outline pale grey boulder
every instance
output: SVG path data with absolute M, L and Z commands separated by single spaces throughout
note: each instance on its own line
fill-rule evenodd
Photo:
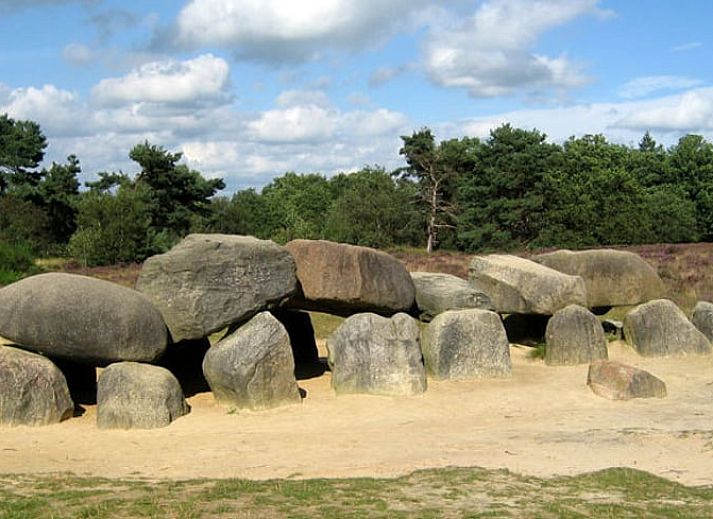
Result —
M 494 312 L 477 309 L 447 311 L 439 314 L 421 331 L 421 347 L 427 373 L 435 379 L 472 379 L 509 377 L 511 373 L 511 363 L 508 340 L 500 317 Z
M 230 335 L 211 347 L 206 354 L 203 363 L 203 371 L 210 387 L 218 403 L 235 408 L 264 409 L 301 402 L 301 397 L 294 373 L 295 366 L 288 334 L 283 325 L 269 312 L 263 312 L 254 317 Z
M 570 305 L 565 308 L 556 312 L 548 322 L 545 335 L 546 344 L 545 357 L 545 363 L 552 366 L 585 364 L 597 360 L 608 359 L 607 341 L 603 326 L 597 317 L 587 309 L 578 305 Z
M 113 363 L 101 372 L 98 380 L 97 399 L 97 427 L 104 429 L 149 429 L 165 427 L 178 418 L 188 413 L 190 408 L 186 402 L 178 380 L 166 369 L 158 366 L 132 362 Z
M 599 360 L 590 364 L 587 383 L 593 392 L 599 396 L 613 400 L 627 400 L 635 398 L 664 398 L 667 394 L 666 386 L 663 381 L 646 371 L 617 362 L 605 360 Z
M 469 270 L 469 281 L 476 289 L 489 295 L 497 312 L 502 313 L 551 315 L 570 304 L 586 305 L 587 298 L 585 284 L 581 277 L 567 275 L 526 259 L 510 255 L 490 255 L 486 256 L 475 256 L 471 262 Z
M 580 277 L 584 280 L 587 296 L 586 306 L 590 308 L 634 305 L 660 298 L 664 295 L 665 289 L 664 285 L 654 268 L 635 253 L 610 249 L 575 251 L 564 250 L 533 256 L 533 261 L 563 273 Z
M 64 375 L 50 360 L 40 355 L 9 346 L 0 346 L 0 425 L 16 426 L 21 425 L 38 426 L 56 423 L 73 416 L 74 406 Z
M 418 322 L 402 312 L 388 318 L 371 313 L 364 313 L 350 316 L 342 324 L 327 340 L 328 362 L 332 372 L 332 386 L 337 394 L 360 393 L 389 396 L 412 395 L 423 393 L 426 389 L 426 378 L 419 341 L 420 332 Z
M 682 356 L 689 354 L 710 354 L 712 350 L 710 341 L 691 323 L 675 303 L 664 299 L 651 301 L 638 306 L 627 315 L 624 320 L 624 336 L 627 343 L 643 356 L 650 357 Z
M 77 362 L 99 366 L 119 361 L 134 361 L 153 362 L 163 354 L 168 342 L 167 329 L 160 312 L 145 296 L 134 290 L 109 282 L 83 276 L 61 273 L 47 273 L 23 279 L 0 290 L 0 335 L 25 348 L 53 357 L 65 358 Z
M 237 323 L 245 321 L 259 312 L 281 306 L 297 289 L 296 270 L 294 260 L 286 250 L 271 241 L 257 239 L 253 237 L 215 234 L 190 234 L 167 253 L 151 257 L 144 264 L 137 283 L 137 289 L 148 297 L 162 313 L 174 342 L 190 339 L 199 339 Z
M 416 304 L 420 315 L 420 319 L 424 321 L 430 321 L 436 316 L 448 310 L 473 309 L 494 310 L 493 303 L 488 295 L 476 289 L 465 280 L 452 275 L 447 274 L 424 272 L 410 272 L 416 291 Z
M 284 246 L 294 257 L 297 267 L 297 275 L 301 289 L 289 304 L 293 308 L 309 310 L 345 316 L 366 312 L 373 312 L 384 315 L 390 315 L 411 310 L 415 302 L 415 289 L 411 277 L 403 264 L 387 253 L 366 247 L 343 244 L 320 240 L 294 240 Z
M 700 331 L 704 334 L 709 341 L 713 341 L 713 304 L 705 301 L 699 301 L 694 308 L 693 314 L 691 320 L 692 324 Z

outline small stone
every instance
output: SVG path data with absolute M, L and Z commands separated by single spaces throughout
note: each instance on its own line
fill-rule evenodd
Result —
M 667 393 L 665 383 L 653 375 L 646 371 L 617 362 L 605 360 L 592 362 L 589 368 L 587 383 L 595 394 L 613 400 L 627 400 L 635 398 L 664 398 Z

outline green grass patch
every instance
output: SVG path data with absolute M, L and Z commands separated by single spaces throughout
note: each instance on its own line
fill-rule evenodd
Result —
M 419 471 L 405 477 L 393 479 L 375 479 L 369 478 L 250 481 L 236 479 L 150 482 L 82 478 L 66 475 L 44 476 L 0 476 L 0 519 L 39 517 L 55 518 L 130 518 L 139 517 L 192 519 L 234 517 L 257 518 L 353 518 L 540 517 L 544 518 L 579 517 L 593 518 L 602 517 L 713 517 L 713 487 L 689 487 L 640 471 L 623 468 L 614 468 L 578 476 L 547 479 L 521 476 L 502 470 L 448 468 Z
M 316 339 L 326 339 L 341 325 L 345 318 L 334 315 L 316 312 L 310 312 L 310 315 L 315 334 Z

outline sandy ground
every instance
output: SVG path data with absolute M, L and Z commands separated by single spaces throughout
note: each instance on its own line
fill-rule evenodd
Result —
M 0 473 L 71 472 L 80 475 L 173 479 L 238 477 L 256 479 L 298 477 L 398 476 L 423 468 L 458 466 L 506 468 L 516 472 L 541 476 L 568 475 L 615 466 L 635 467 L 690 485 L 713 485 L 713 356 L 650 360 L 639 357 L 621 343 L 610 344 L 610 357 L 649 370 L 667 383 L 668 398 L 613 402 L 594 395 L 586 385 L 587 366 L 553 368 L 527 358 L 525 348 L 512 346 L 513 372 L 512 379 L 456 382 L 429 382 L 428 392 L 416 397 L 335 396 L 330 388 L 329 373 L 299 383 L 308 394 L 301 404 L 260 412 L 231 412 L 215 404 L 210 394 L 200 394 L 188 399 L 193 411 L 162 430 L 104 431 L 96 429 L 96 407 L 87 406 L 85 415 L 53 426 L 38 428 L 0 428 Z

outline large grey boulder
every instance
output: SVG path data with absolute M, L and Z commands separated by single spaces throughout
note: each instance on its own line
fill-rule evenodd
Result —
M 188 413 L 189 409 L 178 381 L 167 369 L 157 366 L 131 362 L 122 362 L 113 364 L 104 369 L 98 378 L 97 403 L 97 426 L 103 429 L 148 429 L 165 427 L 178 418 Z
M 498 313 L 551 315 L 570 304 L 586 305 L 586 289 L 581 277 L 567 275 L 526 259 L 510 255 L 490 255 L 486 256 L 475 256 L 471 262 L 469 270 L 469 278 L 472 285 L 477 289 L 489 295 Z
M 371 248 L 342 244 L 319 240 L 295 240 L 287 243 L 286 248 L 293 256 L 297 265 L 297 275 L 301 289 L 298 295 L 289 303 L 291 307 L 347 316 L 363 312 L 373 312 L 385 315 L 408 311 L 413 307 L 415 300 L 415 289 L 411 278 L 405 267 L 396 259 L 388 254 Z
M 268 312 L 263 312 L 254 317 L 230 335 L 211 347 L 206 354 L 203 363 L 203 371 L 210 387 L 219 403 L 235 408 L 264 409 L 282 405 L 301 402 L 301 397 L 294 373 L 295 366 L 287 332 L 280 322 Z
M 447 274 L 424 272 L 410 272 L 416 291 L 416 302 L 420 315 L 421 320 L 429 321 L 438 315 L 448 310 L 473 309 L 494 310 L 491 299 L 488 295 L 476 289 L 465 280 L 452 275 Z
M 57 423 L 73 415 L 74 407 L 64 375 L 49 359 L 34 353 L 7 346 L 0 346 L 0 424 L 13 426 L 22 425 L 36 426 Z
M 476 309 L 446 311 L 436 316 L 421 333 L 421 346 L 427 373 L 436 379 L 471 379 L 507 377 L 511 375 L 511 363 L 508 340 L 500 317 L 494 312 Z
M 712 353 L 711 342 L 688 320 L 683 312 L 672 302 L 668 300 L 654 300 L 639 306 L 630 312 L 624 319 L 624 335 L 626 342 L 630 345 L 640 354 L 647 357 L 679 356 L 690 354 L 701 354 Z
M 587 383 L 593 392 L 598 395 L 613 400 L 628 400 L 634 398 L 663 398 L 667 394 L 665 382 L 646 371 L 613 361 L 599 360 L 590 364 Z
M 610 249 L 599 249 L 573 252 L 568 250 L 562 250 L 535 256 L 533 260 L 543 265 L 563 273 L 581 277 L 585 283 L 587 295 L 586 306 L 590 308 L 634 305 L 663 297 L 665 289 L 662 281 L 654 269 L 635 253 Z
M 166 327 L 160 313 L 146 297 L 137 291 L 109 282 L 77 275 L 61 273 L 49 273 L 26 278 L 0 290 L 0 335 L 25 348 L 47 355 L 99 366 L 122 360 L 151 362 L 159 358 L 166 348 L 168 340 Z
M 327 340 L 328 362 L 332 372 L 332 386 L 337 394 L 358 393 L 391 396 L 420 394 L 426 390 L 426 378 L 419 341 L 419 328 L 417 320 L 401 312 L 389 318 L 370 313 L 349 316 L 342 324 Z
M 297 289 L 294 260 L 286 250 L 271 241 L 261 240 L 252 237 L 215 234 L 191 234 L 166 253 L 149 258 L 144 264 L 137 283 L 137 289 L 147 295 L 162 313 L 175 342 L 187 339 L 200 339 L 229 326 L 246 320 L 261 311 L 277 307 L 288 299 Z
M 577 365 L 608 358 L 607 341 L 602 324 L 596 316 L 585 308 L 577 305 L 570 305 L 565 308 L 556 312 L 548 322 L 545 335 L 546 342 L 545 361 L 547 365 Z
M 695 306 L 691 320 L 693 325 L 706 336 L 709 341 L 713 341 L 713 304 L 709 302 L 699 301 Z

